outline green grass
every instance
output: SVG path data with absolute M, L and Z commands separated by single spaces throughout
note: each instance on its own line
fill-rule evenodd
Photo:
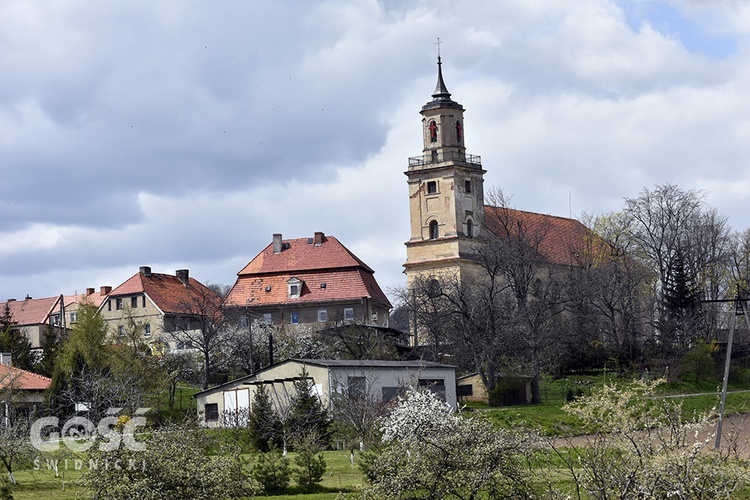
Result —
M 546 435 L 555 436 L 580 434 L 582 429 L 581 423 L 561 409 L 569 390 L 587 392 L 605 382 L 613 382 L 613 376 L 603 374 L 570 377 L 563 379 L 544 379 L 542 389 L 543 403 L 535 405 L 522 405 L 494 408 L 479 404 L 471 404 L 465 414 L 487 419 L 500 428 L 515 428 L 524 427 L 538 430 Z M 313 493 L 302 493 L 292 485 L 289 495 L 261 496 L 268 499 L 333 500 L 342 492 L 352 498 L 359 498 L 358 493 L 364 485 L 364 477 L 356 463 L 353 468 L 350 463 L 348 450 L 324 452 L 327 470 L 319 490 Z M 11 487 L 15 499 L 74 499 L 82 490 L 75 482 L 82 472 L 76 470 L 73 462 L 69 461 L 67 471 L 61 461 L 60 469 L 64 476 L 65 489 L 63 491 L 63 478 L 54 478 L 54 471 L 48 470 L 42 460 L 40 470 L 33 470 L 33 466 L 15 473 L 18 484 Z M 664 395 L 712 393 L 708 395 L 691 396 L 675 398 L 674 402 L 681 402 L 686 417 L 697 411 L 706 411 L 718 405 L 717 383 L 692 384 L 681 383 L 665 385 L 662 389 Z M 727 395 L 726 413 L 750 412 L 750 392 L 736 392 Z M 182 391 L 183 411 L 196 403 L 192 396 L 197 388 L 187 388 Z M 559 464 L 547 462 L 550 475 Z M 743 492 L 742 498 L 750 498 L 750 489 Z M 740 385 L 729 390 L 745 390 Z M 294 459 L 294 453 L 289 453 L 290 460 Z M 359 455 L 355 453 L 355 461 L 359 461 Z

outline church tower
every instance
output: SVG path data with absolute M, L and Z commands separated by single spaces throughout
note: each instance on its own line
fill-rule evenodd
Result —
M 462 105 L 452 100 L 443 79 L 441 58 L 438 54 L 438 67 L 437 84 L 431 100 L 422 107 L 423 155 L 409 158 L 408 169 L 405 173 L 409 188 L 411 236 L 407 244 L 407 260 L 404 266 L 408 285 L 412 284 L 415 278 L 450 274 L 460 276 L 472 263 L 470 258 L 473 241 L 482 227 L 484 212 L 483 179 L 484 172 L 479 155 L 466 155 L 465 144 L 464 109 Z

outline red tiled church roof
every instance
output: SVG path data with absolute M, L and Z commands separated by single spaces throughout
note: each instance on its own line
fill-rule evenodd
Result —
M 0 303 L 0 315 L 5 309 L 6 304 L 8 305 L 14 322 L 19 326 L 33 325 L 47 323 L 50 314 L 57 308 L 59 308 L 59 296 L 57 297 L 41 298 L 37 299 L 11 300 L 5 303 Z
M 593 235 L 589 229 L 578 220 L 501 207 L 485 206 L 485 224 L 491 232 L 500 237 L 507 235 L 518 236 L 519 230 L 525 232 L 528 240 L 538 242 L 538 251 L 546 261 L 552 264 L 565 265 L 576 264 L 578 255 L 585 250 Z
M 238 273 L 238 279 L 225 300 L 225 305 L 236 306 L 254 306 L 359 300 L 365 298 L 379 302 L 388 307 L 390 303 L 374 278 L 374 271 L 352 253 L 334 237 L 322 236 L 320 245 L 316 245 L 313 239 L 302 238 L 282 241 L 282 250 L 278 253 L 274 253 L 274 244 L 270 244 Z M 297 298 L 289 298 L 287 281 L 295 277 L 303 281 L 302 294 Z
M 221 298 L 203 284 L 193 278 L 188 277 L 188 287 L 176 276 L 158 273 L 152 273 L 146 274 L 139 272 L 130 278 L 110 292 L 109 297 L 116 297 L 145 293 L 163 313 L 186 313 L 186 306 L 191 304 L 198 306 L 205 297 L 219 304 Z
M 0 390 L 5 389 L 9 387 L 16 390 L 37 390 L 42 391 L 48 389 L 51 384 L 52 379 L 24 370 L 6 365 L 0 365 Z

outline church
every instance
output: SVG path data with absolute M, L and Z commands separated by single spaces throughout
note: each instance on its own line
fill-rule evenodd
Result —
M 454 276 L 459 280 L 482 271 L 477 259 L 477 251 L 483 243 L 493 238 L 517 237 L 521 231 L 543 235 L 537 238 L 538 252 L 541 261 L 550 266 L 576 266 L 586 245 L 591 239 L 591 232 L 577 220 L 485 204 L 484 171 L 480 155 L 467 154 L 465 145 L 466 135 L 463 106 L 452 99 L 443 78 L 441 58 L 438 54 L 437 83 L 432 98 L 421 109 L 423 146 L 422 155 L 409 158 L 406 174 L 409 191 L 410 237 L 406 243 L 407 257 L 404 268 L 409 289 L 421 278 Z M 415 325 L 410 332 L 416 344 Z

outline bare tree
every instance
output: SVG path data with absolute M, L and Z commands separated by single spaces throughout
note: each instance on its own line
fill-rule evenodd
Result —
M 334 421 L 356 437 L 360 451 L 364 451 L 365 447 L 376 442 L 377 429 L 379 420 L 386 415 L 389 405 L 383 401 L 382 395 L 377 392 L 374 377 L 367 378 L 364 372 L 358 376 L 348 376 L 346 380 L 340 380 L 336 379 L 332 382 L 333 388 L 331 395 L 331 405 Z
M 192 282 L 188 290 L 190 298 L 180 302 L 177 306 L 177 313 L 170 318 L 169 325 L 166 329 L 169 336 L 176 342 L 189 342 L 191 346 L 200 352 L 203 359 L 204 374 L 203 389 L 208 388 L 212 367 L 213 356 L 219 352 L 226 343 L 225 317 L 222 311 L 220 297 L 208 287 L 196 282 Z
M 551 328 L 554 318 L 564 311 L 567 298 L 563 295 L 562 274 L 568 270 L 552 260 L 545 252 L 545 245 L 549 246 L 548 239 L 549 223 L 545 220 L 528 221 L 518 212 L 510 208 L 508 197 L 499 189 L 487 195 L 492 206 L 486 211 L 484 223 L 486 230 L 482 231 L 482 241 L 475 247 L 479 262 L 490 281 L 501 282 L 512 298 L 511 328 L 503 329 L 511 335 L 508 346 L 519 348 L 529 362 L 532 376 L 532 402 L 541 402 L 540 382 L 542 367 L 545 360 L 544 354 L 551 346 Z M 569 249 L 571 253 L 576 249 Z
M 693 190 L 686 191 L 673 184 L 669 183 L 650 190 L 645 188 L 636 198 L 626 198 L 624 213 L 630 220 L 628 235 L 633 241 L 636 251 L 634 255 L 645 265 L 651 268 L 657 277 L 653 287 L 655 310 L 653 322 L 658 332 L 657 343 L 661 345 L 665 355 L 672 355 L 695 340 L 707 337 L 718 321 L 719 311 L 709 309 L 709 314 L 704 316 L 709 324 L 701 326 L 692 321 L 688 324 L 675 326 L 669 319 L 669 301 L 664 298 L 670 287 L 674 287 L 675 274 L 684 275 L 683 279 L 695 284 L 702 299 L 716 299 L 727 291 L 725 273 L 729 260 L 728 247 L 729 237 L 726 217 L 705 206 L 705 192 Z

